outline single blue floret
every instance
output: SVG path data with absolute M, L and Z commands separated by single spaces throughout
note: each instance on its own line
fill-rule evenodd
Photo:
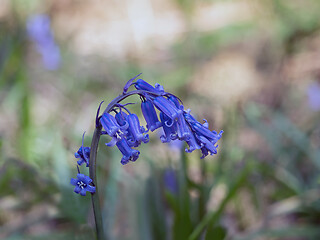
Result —
M 82 144 L 78 151 L 75 154 L 75 158 L 79 158 L 81 159 L 77 161 L 78 165 L 83 165 L 81 164 L 86 163 L 86 167 L 89 167 L 90 151 L 90 147 L 84 147 L 83 145 L 85 132 L 84 131 L 82 138 Z
M 135 114 L 129 114 L 127 117 L 127 121 L 129 124 L 128 133 L 129 131 L 130 137 L 131 138 L 128 138 L 127 137 L 129 146 L 137 147 L 142 143 L 140 142 L 148 143 L 149 141 L 149 135 L 147 134 L 144 135 L 145 130 L 143 126 L 140 126 L 139 119 L 137 115 Z
M 147 129 L 153 131 L 162 126 L 161 122 L 158 119 L 154 106 L 152 102 L 148 100 L 146 100 L 141 103 L 141 109 L 144 117 L 147 123 Z
M 183 114 L 181 114 L 178 116 L 177 123 L 177 131 L 178 137 L 180 140 L 184 140 L 186 141 L 190 139 L 190 135 L 192 134 L 184 117 Z
M 85 147 L 81 146 L 77 152 L 75 154 L 75 158 L 79 158 L 81 159 L 77 161 L 78 165 L 83 165 L 81 164 L 86 163 L 87 168 L 89 166 L 90 152 L 90 147 Z
M 122 159 L 121 160 L 121 164 L 124 165 L 128 163 L 130 161 L 136 161 L 138 159 L 140 152 L 138 150 L 132 149 L 130 147 L 125 139 L 121 139 L 123 140 L 117 142 L 117 144 L 116 144 L 118 148 L 123 155 Z
M 161 135 L 160 138 L 163 143 L 168 142 L 169 142 L 178 138 L 176 129 L 176 125 L 175 121 L 170 118 L 166 115 L 164 113 L 160 112 L 160 118 L 162 123 L 164 134 L 165 135 Z
M 92 184 L 92 179 L 89 177 L 83 174 L 79 174 L 81 173 L 77 174 L 77 179 L 71 178 L 71 179 L 70 183 L 75 186 L 74 192 L 83 196 L 86 196 L 86 192 L 95 193 L 96 188 L 95 187 L 90 185 L 91 182 Z
M 135 88 L 138 90 L 143 90 L 159 94 L 165 94 L 163 87 L 159 84 L 156 84 L 155 87 L 154 87 L 145 81 L 141 79 L 139 79 L 133 84 L 135 84 Z
M 163 96 L 159 96 L 154 99 L 153 102 L 157 109 L 159 109 L 160 112 L 162 112 L 167 116 L 173 120 L 175 120 L 178 118 L 179 114 L 182 114 L 183 112 L 182 110 L 177 108 L 174 103 L 170 101 L 164 97 Z
M 108 113 L 104 113 L 100 119 L 100 122 L 104 129 L 105 129 L 105 133 L 112 137 L 112 140 L 108 143 L 105 144 L 110 147 L 112 147 L 113 146 L 124 137 L 127 132 L 126 130 L 127 130 L 129 126 L 130 125 L 126 122 L 125 121 L 123 125 L 120 125 L 115 117 Z

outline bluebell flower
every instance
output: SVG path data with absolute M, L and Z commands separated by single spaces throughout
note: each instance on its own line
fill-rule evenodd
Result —
M 189 140 L 190 138 L 191 132 L 187 123 L 182 113 L 178 116 L 177 123 L 177 130 L 178 138 L 181 140 Z
M 218 145 L 216 146 L 217 141 L 221 138 L 223 131 L 220 131 L 219 135 L 216 131 L 210 131 L 208 128 L 208 123 L 204 118 L 204 123 L 202 124 L 197 121 L 190 113 L 190 111 L 184 111 L 184 116 L 186 120 L 191 128 L 193 134 L 189 136 L 191 137 L 187 142 L 189 146 L 189 151 L 187 148 L 186 151 L 189 152 L 201 148 L 202 154 L 202 158 L 206 157 L 209 153 L 212 155 L 217 153 L 217 149 Z
M 128 116 L 129 115 L 122 111 L 116 113 L 115 118 L 116 120 L 119 125 L 125 127 L 126 130 L 123 131 L 123 135 L 121 135 L 127 139 L 127 141 L 132 142 L 134 143 L 134 136 L 132 135 L 132 131 L 130 131 L 129 126 L 129 124 L 127 120 Z
M 150 135 L 146 134 L 144 136 L 145 130 L 140 124 L 138 116 L 135 114 L 129 114 L 127 117 L 127 121 L 129 124 L 128 132 L 130 133 L 130 138 L 127 138 L 129 146 L 131 146 L 138 147 L 141 143 L 142 142 L 146 143 L 149 142 L 149 136 Z
M 191 128 L 196 134 L 205 136 L 206 137 L 213 141 L 217 142 L 220 139 L 223 132 L 222 130 L 218 135 L 216 131 L 212 131 L 208 129 L 208 124 L 206 120 L 204 124 L 202 124 L 195 120 L 195 118 L 189 113 L 185 112 L 184 115 L 186 120 L 189 124 L 191 127 Z
M 205 157 L 210 153 L 212 155 L 217 153 L 217 146 L 213 145 L 216 144 L 210 141 L 210 140 L 203 136 L 199 135 L 196 134 L 196 137 L 201 144 L 202 155 L 201 159 Z
M 45 67 L 49 70 L 55 70 L 59 67 L 60 63 L 60 49 L 56 44 L 54 40 L 53 35 L 51 31 L 51 26 L 50 19 L 47 15 L 43 14 L 35 15 L 30 17 L 27 21 L 26 27 L 29 38 L 34 42 L 38 51 L 42 56 L 43 63 Z
M 120 126 L 115 118 L 115 117 L 108 113 L 104 113 L 100 119 L 100 122 L 104 129 L 105 129 L 105 133 L 112 137 L 112 140 L 108 143 L 106 143 L 106 145 L 111 147 L 115 145 L 116 143 L 122 139 L 126 132 L 126 129 L 130 126 L 128 125 L 130 124 L 126 123 L 122 126 Z
M 78 151 L 75 154 L 75 158 L 79 158 L 81 159 L 77 161 L 78 165 L 83 165 L 81 164 L 86 163 L 86 167 L 90 166 L 89 165 L 90 153 L 90 147 L 84 147 L 83 145 L 85 132 L 84 131 L 82 138 L 82 144 Z
M 157 96 L 159 97 L 155 97 L 155 98 L 153 101 L 154 104 L 159 111 L 164 113 L 167 116 L 173 120 L 177 119 L 180 113 L 181 115 L 183 112 L 182 110 L 177 108 L 173 103 L 164 97 L 162 96 Z
M 159 94 L 165 94 L 165 93 L 162 86 L 160 84 L 156 84 L 156 87 L 154 87 L 145 81 L 141 79 L 139 79 L 133 84 L 135 84 L 135 88 L 138 90 L 143 90 Z
M 189 137 L 190 138 L 186 140 L 187 145 L 188 143 L 189 149 L 186 148 L 185 151 L 189 153 L 193 152 L 194 150 L 199 149 L 201 148 L 200 144 L 196 139 L 193 133 L 191 133 Z
M 161 122 L 159 120 L 153 104 L 152 101 L 148 100 L 144 100 L 141 104 L 141 109 L 144 117 L 147 123 L 147 129 L 153 131 L 162 126 Z
M 169 100 L 174 103 L 174 104 L 178 109 L 182 109 L 183 111 L 183 105 L 182 105 L 177 97 L 173 95 L 169 95 L 168 100 Z
M 130 148 L 127 141 L 124 138 L 122 139 L 116 143 L 117 146 L 120 151 L 123 155 L 123 156 L 121 160 L 121 164 L 124 165 L 128 163 L 129 161 L 133 161 L 133 162 L 137 160 L 139 156 L 140 152 L 137 150 Z
M 95 187 L 90 185 L 92 183 L 92 179 L 89 177 L 83 174 L 78 173 L 77 175 L 77 179 L 71 178 L 71 179 L 70 183 L 75 186 L 74 192 L 79 194 L 83 196 L 86 196 L 86 192 L 95 193 L 96 188 Z
M 127 119 L 126 121 L 127 115 L 125 112 L 121 111 L 119 113 L 118 111 L 115 115 L 115 118 L 117 122 L 120 126 L 128 126 Z
M 194 132 L 200 135 L 202 135 L 209 139 L 217 141 L 220 138 L 215 131 L 211 131 L 200 123 L 198 122 L 192 122 L 190 125 Z
M 175 121 L 170 118 L 165 114 L 162 112 L 160 112 L 160 119 L 162 123 L 164 134 L 165 135 L 160 136 L 160 138 L 163 143 L 168 142 L 169 142 L 178 138 L 177 132 L 176 125 Z
M 77 152 L 75 154 L 75 158 L 79 158 L 81 159 L 77 161 L 78 165 L 83 165 L 81 164 L 86 163 L 87 168 L 89 166 L 90 152 L 90 147 L 85 147 L 81 146 Z
M 119 134 L 120 136 L 122 126 L 119 125 L 115 118 L 115 117 L 108 113 L 104 113 L 101 118 L 100 121 L 107 134 L 110 136 L 115 136 L 113 135 Z

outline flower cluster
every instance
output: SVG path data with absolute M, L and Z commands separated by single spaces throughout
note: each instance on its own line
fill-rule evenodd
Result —
M 162 127 L 164 133 L 160 138 L 163 143 L 178 139 L 185 142 L 190 146 L 184 151 L 191 152 L 197 149 L 201 149 L 203 158 L 210 154 L 217 154 L 217 142 L 221 137 L 223 130 L 219 133 L 209 130 L 207 121 L 205 119 L 203 124 L 200 123 L 191 115 L 190 110 L 185 110 L 181 100 L 172 94 L 165 92 L 163 87 L 157 83 L 154 87 L 142 79 L 138 79 L 135 83 L 131 79 L 126 86 L 124 90 L 125 93 L 132 84 L 138 90 L 142 90 L 139 94 L 141 99 L 141 110 L 147 124 L 145 130 L 143 126 L 140 126 L 139 120 L 137 115 L 131 113 L 124 105 L 116 104 L 112 111 L 115 112 L 115 117 L 109 113 L 104 113 L 100 118 L 100 122 L 105 131 L 104 133 L 112 137 L 112 140 L 105 145 L 110 146 L 117 146 L 123 155 L 121 162 L 123 165 L 131 161 L 136 161 L 139 156 L 140 152 L 133 148 L 139 146 L 142 142 L 146 144 L 149 140 L 148 131 L 152 132 L 157 129 Z M 160 112 L 158 117 L 156 109 Z
M 209 130 L 208 122 L 204 119 L 204 123 L 198 122 L 189 110 L 185 110 L 181 100 L 173 94 L 164 91 L 164 88 L 158 83 L 154 87 L 145 81 L 141 79 L 134 81 L 140 74 L 129 80 L 125 86 L 122 94 L 111 102 L 101 116 L 99 116 L 100 104 L 97 115 L 96 122 L 96 127 L 101 129 L 101 135 L 108 135 L 112 138 L 106 145 L 110 147 L 117 146 L 123 156 L 120 163 L 124 165 L 131 161 L 133 162 L 137 160 L 140 154 L 136 148 L 143 143 L 149 143 L 149 138 L 148 131 L 152 132 L 160 128 L 164 129 L 160 139 L 164 144 L 178 139 L 187 143 L 188 147 L 184 150 L 189 153 L 197 149 L 201 150 L 202 154 L 201 158 L 217 153 L 217 141 L 221 138 L 223 131 L 218 132 Z M 128 110 L 127 105 L 132 103 L 122 104 L 120 102 L 127 97 L 134 94 L 139 94 L 141 101 L 141 108 L 142 114 L 146 122 L 146 128 L 140 125 L 139 117 Z M 86 148 L 82 145 L 74 157 L 81 159 L 77 162 L 80 166 L 83 162 L 89 165 L 90 152 L 90 148 Z M 72 179 L 71 183 L 76 186 L 75 192 L 79 193 L 79 181 L 85 182 L 78 177 L 78 182 Z M 136 90 L 129 92 L 127 91 L 133 85 Z M 91 188 L 86 190 L 92 192 Z

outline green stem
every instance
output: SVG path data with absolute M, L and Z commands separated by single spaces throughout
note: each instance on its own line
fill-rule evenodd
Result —
M 96 170 L 96 161 L 98 146 L 101 134 L 101 127 L 97 127 L 94 132 L 91 144 L 90 158 L 89 165 L 89 175 L 90 177 L 93 181 L 95 185 L 96 189 L 95 193 L 91 195 L 93 209 L 94 213 L 96 229 L 97 239 L 100 240 L 108 239 L 106 238 L 105 237 L 102 218 L 100 205 L 99 198 L 99 194 L 97 181 Z

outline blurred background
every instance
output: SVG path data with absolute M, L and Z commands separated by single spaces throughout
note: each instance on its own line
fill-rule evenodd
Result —
M 74 193 L 70 180 L 77 172 L 74 154 L 81 145 L 81 136 L 86 130 L 85 147 L 90 145 L 97 107 L 102 100 L 107 103 L 120 94 L 125 82 L 142 71 L 142 78 L 152 84 L 161 83 L 166 91 L 177 94 L 199 119 L 207 118 L 210 129 L 224 132 L 216 155 L 200 161 L 200 151 L 185 155 L 182 144 L 160 144 L 159 134 L 152 132 L 150 142 L 140 147 L 140 157 L 137 162 L 124 166 L 120 165 L 121 153 L 115 148 L 109 148 L 104 145 L 107 139 L 101 138 L 98 159 L 99 170 L 98 175 L 105 228 L 110 239 L 120 240 L 249 239 L 320 239 L 320 13 L 320 0 L 280 0 L 128 0 L 124 1 L 100 0 L 0 0 L 0 239 L 94 239 L 94 221 L 89 196 L 83 197 Z M 141 115 L 140 106 L 131 106 L 134 112 Z M 81 172 L 88 173 L 83 166 Z

